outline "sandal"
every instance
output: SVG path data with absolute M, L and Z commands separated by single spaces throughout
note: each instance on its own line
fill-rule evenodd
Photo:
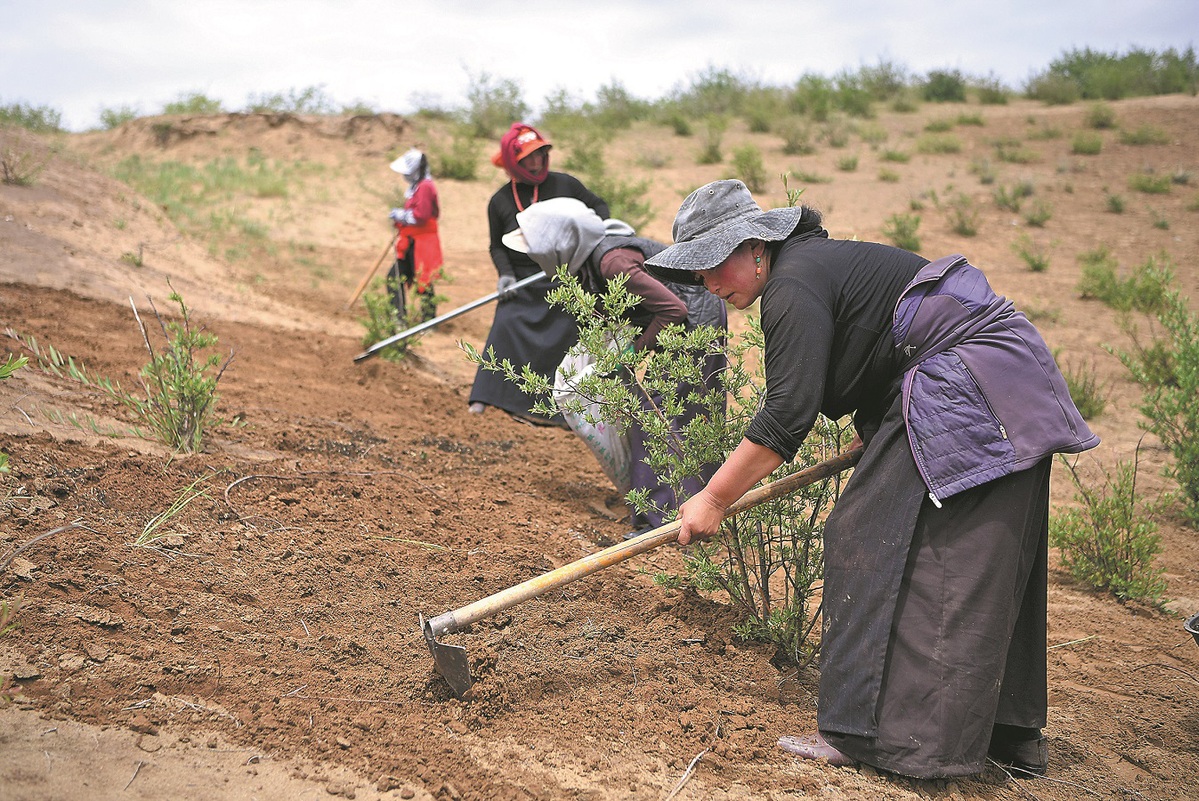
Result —
M 843 753 L 828 743 L 820 733 L 796 736 L 784 736 L 779 738 L 778 746 L 784 750 L 801 758 L 814 760 L 821 759 L 826 760 L 829 765 L 836 766 L 852 766 L 857 764 L 856 760 Z

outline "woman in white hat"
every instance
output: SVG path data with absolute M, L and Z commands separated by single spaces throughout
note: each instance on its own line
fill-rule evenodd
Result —
M 820 413 L 836 420 L 851 413 L 864 453 L 826 523 L 818 732 L 780 738 L 779 746 L 803 758 L 822 758 L 836 764 L 860 763 L 921 779 L 979 773 L 989 758 L 1023 771 L 1042 774 L 1047 766 L 1046 610 L 1048 489 L 1052 453 L 1088 450 L 1099 442 L 1078 413 L 1049 350 L 1027 318 L 992 291 L 983 274 L 958 255 L 931 262 L 913 253 L 878 243 L 830 239 L 817 212 L 804 207 L 761 210 L 741 181 L 718 181 L 698 189 L 683 202 L 674 222 L 674 245 L 646 261 L 648 266 L 697 272 L 709 291 L 742 310 L 759 301 L 766 382 L 764 402 L 739 444 L 702 491 L 680 506 L 680 544 L 716 535 L 726 508 L 795 453 Z
M 407 309 L 404 300 L 404 286 L 413 286 L 420 299 L 420 319 L 424 322 L 436 316 L 435 290 L 432 282 L 441 275 L 442 255 L 437 223 L 440 213 L 438 194 L 430 173 L 427 157 L 418 149 L 412 148 L 391 163 L 390 168 L 404 177 L 408 184 L 403 207 L 392 209 L 389 215 L 397 230 L 396 249 L 397 258 L 393 265 L 391 277 L 395 282 L 396 309 L 399 314 L 401 327 L 405 326 Z

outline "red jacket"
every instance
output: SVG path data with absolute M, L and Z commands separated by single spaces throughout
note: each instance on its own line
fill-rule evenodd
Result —
M 410 210 L 416 222 L 413 226 L 395 222 L 398 233 L 396 244 L 397 258 L 404 259 L 409 249 L 413 248 L 415 281 L 417 290 L 422 291 L 440 276 L 440 268 L 443 263 L 437 221 L 440 212 L 438 195 L 433 181 L 426 178 L 417 184 L 414 192 L 405 202 L 404 209 Z

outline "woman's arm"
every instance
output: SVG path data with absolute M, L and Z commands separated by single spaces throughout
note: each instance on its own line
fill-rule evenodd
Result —
M 679 509 L 679 518 L 683 521 L 677 541 L 682 545 L 686 545 L 693 539 L 705 539 L 714 535 L 718 532 L 725 510 L 759 482 L 783 464 L 783 458 L 773 450 L 743 439 L 702 491 L 685 502 Z

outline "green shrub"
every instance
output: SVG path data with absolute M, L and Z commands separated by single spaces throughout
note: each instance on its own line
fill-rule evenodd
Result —
M 930 102 L 966 102 L 966 81 L 958 70 L 932 70 L 927 75 L 922 88 L 923 99 Z
M 857 169 L 859 162 L 859 157 L 856 155 L 848 155 L 838 159 L 836 163 L 836 168 L 841 171 L 848 172 L 852 172 Z
M 1123 144 L 1137 146 L 1169 144 L 1170 138 L 1165 131 L 1150 125 L 1142 125 L 1133 130 L 1121 130 L 1119 134 L 1119 141 Z
M 1031 79 L 1028 83 L 1025 91 L 1027 96 L 1050 105 L 1069 105 L 1079 100 L 1081 96 L 1081 91 L 1076 82 L 1068 77 L 1056 74 L 1042 74 Z
M 1054 140 L 1061 138 L 1062 132 L 1059 128 L 1043 123 L 1028 133 L 1028 139 L 1037 141 Z
M 180 94 L 177 99 L 164 105 L 162 113 L 168 115 L 205 115 L 218 114 L 224 112 L 220 101 L 208 97 L 199 91 Z
M 1139 501 L 1136 490 L 1137 463 L 1118 462 L 1115 477 L 1104 469 L 1102 487 L 1090 488 L 1080 477 L 1073 462 L 1061 457 L 1071 474 L 1079 506 L 1050 517 L 1050 543 L 1061 550 L 1063 564 L 1074 578 L 1090 587 L 1111 593 L 1120 599 L 1159 603 L 1166 587 L 1161 570 L 1153 566 L 1153 560 L 1162 550 L 1155 520 L 1156 506 Z
M 529 110 L 523 98 L 520 84 L 513 79 L 497 78 L 486 72 L 470 75 L 466 97 L 467 105 L 463 113 L 463 121 L 475 138 L 495 140 L 515 122 L 524 120 Z
M 957 136 L 950 134 L 925 134 L 917 139 L 916 146 L 917 151 L 924 154 L 952 154 L 960 152 L 962 146 L 961 141 Z
M 649 179 L 638 181 L 625 181 L 610 174 L 606 167 L 601 141 L 595 138 L 589 138 L 580 142 L 574 147 L 566 164 L 567 168 L 578 175 L 591 190 L 607 202 L 611 216 L 626 222 L 635 229 L 641 229 L 653 215 L 653 209 L 646 197 L 650 183 Z
M 955 120 L 956 125 L 961 126 L 973 126 L 980 127 L 985 125 L 985 121 L 981 114 L 975 113 L 964 113 L 958 115 Z
M 1040 161 L 1040 156 L 1036 151 L 1024 146 L 1012 146 L 1001 144 L 996 147 L 996 156 L 999 161 L 1007 163 L 1024 164 L 1036 163 Z
M 1105 210 L 1111 213 L 1122 214 L 1125 209 L 1125 202 L 1122 196 L 1115 194 L 1107 194 L 1105 200 Z
M 950 119 L 944 118 L 938 119 L 930 120 L 924 127 L 924 131 L 932 133 L 941 133 L 953 130 L 954 124 Z
M 383 279 L 376 278 L 362 295 L 363 306 L 367 316 L 358 319 L 365 329 L 361 343 L 364 348 L 368 348 L 421 322 L 421 314 L 417 303 L 409 302 L 416 294 L 410 293 L 405 301 L 405 313 L 402 320 L 396 305 L 397 284 L 394 278 L 389 275 Z M 393 362 L 402 361 L 419 342 L 419 334 L 379 349 L 376 355 L 385 360 Z
M 1169 265 L 1159 266 L 1158 260 L 1152 258 L 1125 278 L 1118 276 L 1118 263 L 1106 245 L 1079 255 L 1082 272 L 1078 286 L 1079 295 L 1085 299 L 1097 299 L 1115 310 L 1124 312 L 1133 311 L 1155 314 L 1161 312 L 1173 276 Z
M 0 182 L 7 185 L 28 187 L 35 183 L 46 165 L 45 160 L 31 149 L 6 146 L 0 151 Z
M 35 133 L 53 133 L 61 131 L 61 112 L 48 106 L 34 106 L 19 102 L 17 103 L 0 105 L 0 126 L 9 125 L 23 128 Z
M 776 126 L 776 132 L 783 140 L 782 153 L 789 155 L 806 155 L 815 152 L 816 148 L 813 142 L 813 137 L 810 125 L 800 117 L 792 116 L 786 118 Z
M 1138 407 L 1147 419 L 1145 427 L 1158 438 L 1172 454 L 1173 462 L 1166 468 L 1166 474 L 1177 482 L 1181 491 L 1187 517 L 1193 523 L 1199 522 L 1199 318 L 1190 310 L 1188 299 L 1172 286 L 1173 270 L 1168 258 L 1164 254 L 1158 259 L 1151 259 L 1142 269 L 1149 281 L 1162 292 L 1160 299 L 1152 305 L 1160 332 L 1152 336 L 1148 344 L 1141 343 L 1133 324 L 1126 317 L 1125 328 L 1133 343 L 1132 350 L 1114 351 L 1141 387 L 1142 400 Z
M 910 154 L 897 150 L 884 150 L 880 155 L 880 157 L 883 161 L 899 163 L 908 163 L 910 160 Z
M 852 128 L 844 118 L 838 116 L 829 119 L 822 125 L 821 136 L 830 147 L 837 148 L 843 148 L 849 144 Z
M 979 211 L 975 202 L 971 197 L 962 193 L 958 193 L 946 205 L 946 210 L 951 229 L 958 235 L 970 237 L 975 236 L 978 230 L 977 226 Z
M 179 294 L 172 289 L 168 298 L 179 306 L 179 320 L 164 320 L 151 302 L 164 342 L 157 350 L 135 307 L 134 312 L 150 360 L 138 373 L 143 398 L 122 388 L 119 383 L 94 373 L 81 364 L 50 347 L 42 348 L 31 338 L 19 338 L 31 352 L 43 371 L 99 390 L 128 409 L 139 424 L 150 430 L 148 435 L 139 428 L 132 429 L 134 434 L 144 437 L 150 435 L 177 451 L 189 453 L 200 451 L 206 431 L 223 422 L 215 414 L 218 382 L 233 359 L 233 351 L 224 361 L 218 353 L 204 353 L 216 348 L 218 337 L 204 329 L 194 327 L 190 311 Z
M 1043 272 L 1047 270 L 1050 262 L 1045 247 L 1037 243 L 1027 234 L 1023 234 L 1011 245 L 1012 249 L 1025 263 L 1032 272 Z
M 138 118 L 139 114 L 135 108 L 128 106 L 121 106 L 114 108 L 105 108 L 101 109 L 99 118 L 102 126 L 105 130 L 112 130 L 126 123 Z
M 973 159 L 969 168 L 970 173 L 976 175 L 981 185 L 989 185 L 994 183 L 997 177 L 997 172 L 995 168 L 988 159 Z
M 976 80 L 973 85 L 977 94 L 978 102 L 983 105 L 1007 105 L 1011 91 L 996 77 L 992 75 L 985 78 Z
M 887 168 L 880 168 L 878 175 L 878 179 L 883 182 L 892 183 L 897 183 L 902 179 L 898 172 Z
M 706 119 L 700 145 L 700 151 L 697 157 L 697 163 L 703 165 L 720 163 L 723 159 L 722 146 L 724 133 L 727 127 L 727 119 L 719 116 L 714 116 Z
M 292 88 L 286 93 L 275 93 L 251 94 L 247 100 L 246 111 L 258 113 L 285 113 L 315 115 L 329 115 L 335 113 L 338 109 L 337 105 L 321 86 L 310 86 L 300 90 Z
M 1052 217 L 1052 205 L 1045 199 L 1039 198 L 1034 200 L 1024 212 L 1023 219 L 1027 225 L 1035 227 L 1044 227 L 1045 223 Z
M 577 380 L 580 395 L 599 400 L 598 419 L 623 429 L 634 423 L 647 432 L 647 464 L 672 487 L 680 503 L 687 497 L 682 482 L 699 474 L 704 464 L 719 463 L 736 447 L 765 390 L 760 354 L 763 338 L 757 318 L 748 317 L 748 330 L 724 343 L 725 333 L 705 326 L 690 331 L 673 324 L 660 334 L 657 348 L 639 352 L 624 347 L 634 336 L 622 314 L 640 299 L 630 295 L 623 279 L 613 280 L 601 297 L 587 293 L 565 269 L 558 270 L 559 285 L 549 294 L 550 303 L 565 308 L 578 322 L 580 348 L 594 355 L 597 367 L 591 375 Z M 702 593 L 717 593 L 731 602 L 739 619 L 733 628 L 739 637 L 773 644 L 781 662 L 806 664 L 814 658 L 815 646 L 807 640 L 814 614 L 813 599 L 822 574 L 821 538 L 823 517 L 840 492 L 841 478 L 834 478 L 726 519 L 722 538 L 683 549 L 684 575 L 656 575 L 657 581 L 674 586 L 686 584 Z M 585 413 L 581 401 L 565 401 L 562 409 L 554 402 L 551 381 L 463 344 L 469 359 L 484 369 L 497 371 L 538 400 L 535 411 Z M 839 451 L 849 438 L 847 430 L 821 417 L 795 461 L 777 471 L 780 478 Z M 729 360 L 719 392 L 681 394 L 680 386 L 699 386 L 704 354 L 725 351 Z M 682 412 L 684 402 L 698 404 L 704 411 L 686 425 L 671 424 Z M 639 490 L 627 495 L 630 505 L 642 512 L 651 508 L 647 491 Z M 662 402 L 650 408 L 640 398 L 661 396 Z
M 1108 104 L 1104 102 L 1095 102 L 1089 106 L 1084 116 L 1084 123 L 1087 127 L 1098 130 L 1111 129 L 1116 127 L 1116 117 L 1115 110 Z
M 1137 191 L 1148 194 L 1168 194 L 1171 190 L 1172 183 L 1169 175 L 1159 175 L 1149 171 L 1143 171 L 1131 175 L 1128 180 L 1129 187 Z
M 1076 155 L 1097 155 L 1101 152 L 1103 141 L 1101 136 L 1097 134 L 1088 132 L 1077 132 L 1072 139 L 1071 148 L 1071 152 Z
M 1093 419 L 1102 413 L 1106 405 L 1106 389 L 1100 382 L 1093 362 L 1089 361 L 1077 367 L 1068 364 L 1063 366 L 1062 372 L 1072 399 L 1083 418 L 1087 420 Z
M 884 234 L 898 247 L 914 252 L 918 252 L 920 247 L 920 241 L 916 233 L 922 218 L 917 214 L 895 214 L 888 217 L 883 229 Z
M 757 146 L 752 144 L 748 144 L 739 148 L 734 149 L 732 163 L 734 173 L 733 177 L 740 178 L 753 193 L 764 192 L 766 180 L 766 173 L 761 152 Z
M 448 149 L 432 148 L 430 153 L 434 174 L 439 178 L 466 181 L 476 180 L 482 145 L 480 141 L 472 137 L 467 128 L 460 126 L 454 130 Z
M 998 208 L 1015 213 L 1019 213 L 1024 199 L 1032 196 L 1035 190 L 1033 184 L 1029 181 L 1022 181 L 1010 186 L 1000 185 L 994 189 L 992 195 Z

